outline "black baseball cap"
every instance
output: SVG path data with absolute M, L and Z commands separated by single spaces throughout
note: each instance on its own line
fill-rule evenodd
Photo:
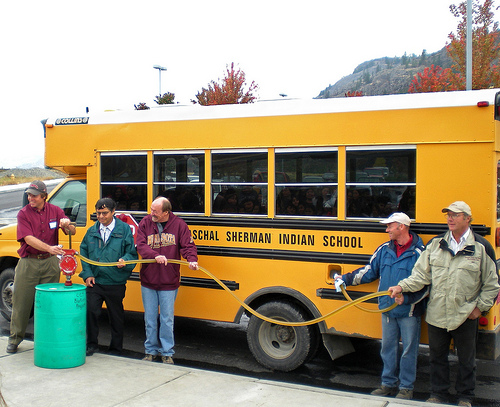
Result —
M 25 193 L 29 193 L 33 195 L 38 195 L 42 193 L 47 193 L 47 189 L 45 183 L 39 180 L 34 180 L 29 186 L 26 190 Z

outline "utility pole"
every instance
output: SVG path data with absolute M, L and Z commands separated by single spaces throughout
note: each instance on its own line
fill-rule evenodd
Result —
M 472 4 L 472 0 L 467 0 L 467 20 L 466 43 L 466 90 L 472 90 Z

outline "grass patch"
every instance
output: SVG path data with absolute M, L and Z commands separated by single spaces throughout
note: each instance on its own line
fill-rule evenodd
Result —
M 1 176 L 0 179 L 0 186 L 16 185 L 26 183 L 32 182 L 34 179 L 38 179 L 43 181 L 52 179 L 54 178 L 48 177 L 37 177 L 39 178 L 29 177 L 19 176 L 19 177 Z

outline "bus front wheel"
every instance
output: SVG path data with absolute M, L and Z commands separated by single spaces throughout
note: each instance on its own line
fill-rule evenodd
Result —
M 12 308 L 12 300 L 14 281 L 14 277 L 15 273 L 14 268 L 6 268 L 0 275 L 0 291 L 1 295 L 0 308 L 0 312 L 4 318 L 9 322 L 11 318 Z
M 257 361 L 264 366 L 274 370 L 285 371 L 290 371 L 296 369 L 304 363 L 309 355 L 312 338 L 311 332 L 309 326 L 291 327 L 267 322 L 253 315 L 251 315 L 247 331 L 247 339 L 250 350 Z M 290 302 L 282 301 L 275 301 L 261 305 L 257 310 L 257 312 L 269 318 L 285 322 L 303 322 L 307 320 L 302 310 Z

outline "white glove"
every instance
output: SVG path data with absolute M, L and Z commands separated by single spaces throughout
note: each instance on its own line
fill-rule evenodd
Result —
M 343 285 L 345 289 L 346 286 L 345 283 L 341 277 L 340 275 L 336 274 L 334 276 L 335 282 L 336 292 L 342 292 L 341 288 Z

